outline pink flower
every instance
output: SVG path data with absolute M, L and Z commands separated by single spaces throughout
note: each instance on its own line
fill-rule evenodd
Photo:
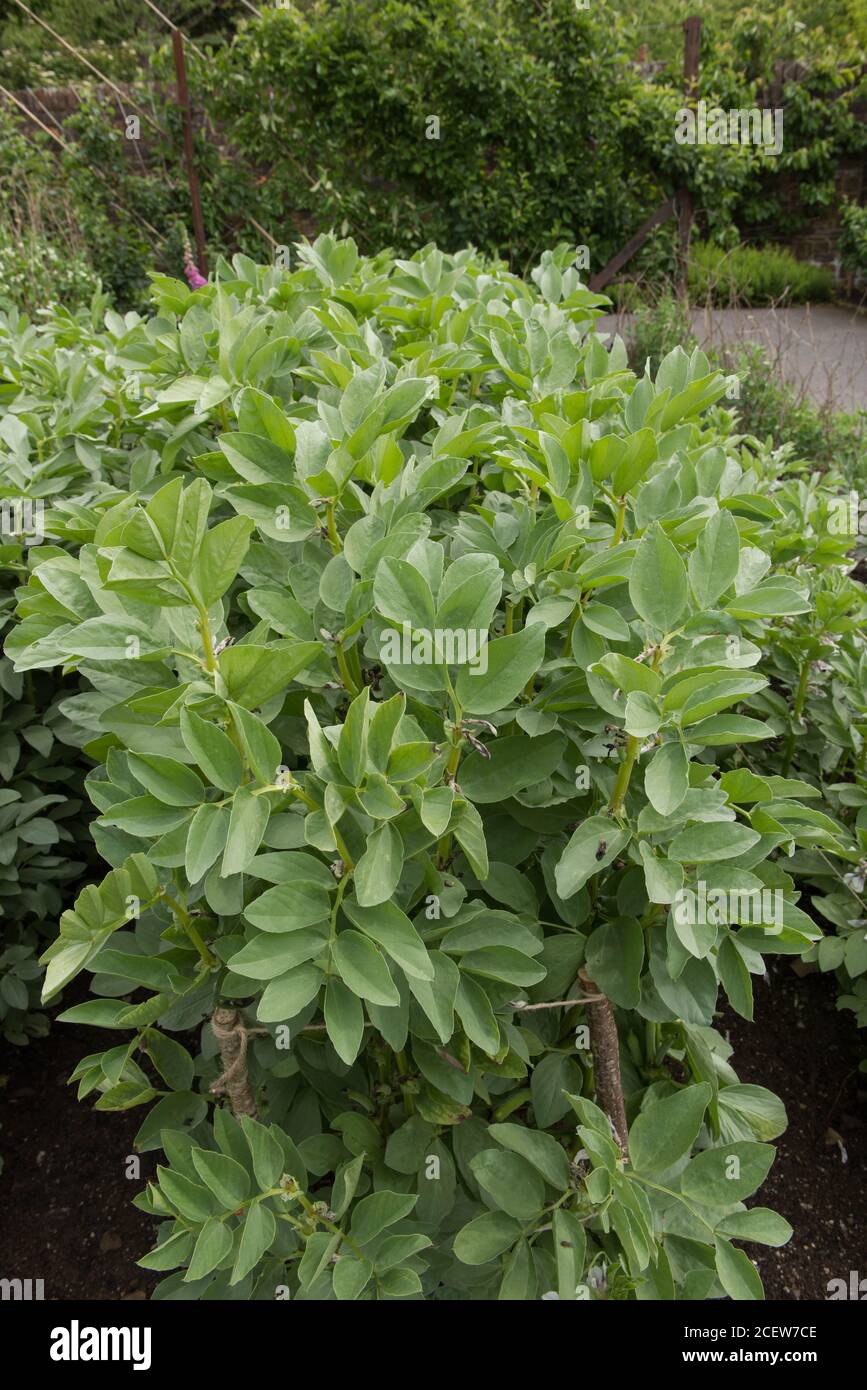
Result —
M 204 276 L 199 274 L 199 268 L 193 260 L 187 260 L 183 266 L 183 273 L 188 278 L 190 289 L 201 289 L 201 286 L 207 285 L 207 280 Z

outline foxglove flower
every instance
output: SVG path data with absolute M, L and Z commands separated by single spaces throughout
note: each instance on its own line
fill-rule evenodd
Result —
M 190 256 L 186 255 L 184 259 L 184 273 L 192 290 L 195 290 L 206 285 L 207 281 L 201 274 Z

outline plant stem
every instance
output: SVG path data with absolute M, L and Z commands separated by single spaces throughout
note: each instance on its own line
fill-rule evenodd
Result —
M 808 682 L 812 663 L 809 659 L 805 659 L 801 665 L 798 684 L 793 709 L 793 717 L 787 740 L 781 773 L 784 777 L 788 775 L 794 753 L 797 730 L 796 727 L 800 722 L 806 700 Z
M 360 688 L 356 683 L 348 664 L 346 654 L 339 639 L 335 639 L 335 649 L 337 662 L 343 684 L 352 698 L 360 694 Z
M 178 901 L 168 893 L 164 892 L 160 896 L 168 905 L 176 917 L 180 925 L 196 948 L 200 956 L 202 963 L 210 972 L 218 963 L 207 947 L 190 915 Z
M 609 815 L 615 816 L 621 813 L 624 801 L 629 785 L 633 769 L 640 750 L 640 740 L 630 734 L 627 738 L 626 751 L 626 756 L 620 767 L 608 808 Z
M 352 872 L 355 866 L 347 847 L 340 833 L 335 826 L 332 826 L 332 832 L 338 852 L 345 867 L 346 873 L 340 883 L 345 883 L 345 878 Z
M 456 776 L 460 760 L 461 752 L 460 734 L 458 732 L 458 741 L 451 747 L 445 770 L 445 779 L 447 784 L 453 782 Z M 452 841 L 452 835 L 449 831 L 439 840 L 437 848 L 437 856 L 438 866 L 441 870 L 446 866 L 451 849 Z
M 580 969 L 579 979 L 586 994 L 600 997 L 586 1006 L 594 1071 L 596 1102 L 609 1118 L 615 1138 L 624 1157 L 628 1159 L 628 1131 L 621 1077 L 618 1030 L 611 1003 L 591 980 L 585 969 Z
M 327 530 L 332 549 L 335 555 L 340 553 L 342 549 L 341 541 L 336 527 L 335 518 L 335 500 L 333 499 L 328 502 L 326 512 L 326 520 Z
M 204 650 L 206 668 L 211 673 L 215 672 L 217 668 L 214 647 L 209 625 L 207 610 L 198 606 L 198 626 Z
M 235 1117 L 246 1115 L 255 1120 L 258 1114 L 246 1064 L 247 1040 L 247 1031 L 237 1010 L 221 1006 L 215 1009 L 211 1017 L 211 1026 L 219 1045 L 220 1053 L 223 1064 L 223 1073 L 210 1089 L 216 1093 L 224 1092 L 228 1095 L 232 1112 Z
M 615 524 L 615 529 L 610 544 L 609 548 L 613 548 L 619 544 L 622 538 L 625 520 L 626 508 L 626 498 L 620 498 L 617 502 L 617 508 Z

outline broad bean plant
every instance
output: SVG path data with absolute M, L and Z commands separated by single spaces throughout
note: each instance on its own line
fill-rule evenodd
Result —
M 734 433 L 723 378 L 699 351 L 669 353 L 654 376 L 629 371 L 623 344 L 594 331 L 607 301 L 584 287 L 568 246 L 546 252 L 527 283 L 471 251 L 361 258 L 352 242 L 322 235 L 284 267 L 225 260 L 202 289 L 154 275 L 155 316 L 112 323 L 110 357 L 117 384 L 108 486 L 47 508 L 48 545 L 29 550 L 6 652 L 16 672 L 76 682 L 62 706 L 88 759 L 93 841 L 109 871 L 81 891 L 44 956 L 46 1003 L 86 971 L 92 997 L 59 1015 L 97 1030 L 73 1078 L 100 1110 L 142 1109 L 137 1148 L 161 1154 L 155 1177 L 136 1202 L 156 1220 L 155 1246 L 140 1263 L 166 1274 L 154 1296 L 171 1299 L 761 1299 L 750 1243 L 782 1245 L 791 1227 L 753 1199 L 768 1172 L 786 1113 L 769 1090 L 739 1083 L 718 1014 L 724 1003 L 749 1020 L 764 956 L 811 951 L 823 934 L 799 904 L 791 857 L 821 847 L 858 859 L 849 822 L 817 811 L 815 769 L 789 765 L 780 674 L 824 609 L 812 590 L 845 566 L 846 542 L 813 545 L 793 516 L 785 462 Z M 125 1039 L 100 1051 L 100 1028 Z

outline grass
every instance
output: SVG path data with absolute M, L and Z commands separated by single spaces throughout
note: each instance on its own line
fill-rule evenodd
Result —
M 720 307 L 758 307 L 823 302 L 833 297 L 834 279 L 831 270 L 799 260 L 788 250 L 774 246 L 758 247 L 740 246 L 728 251 L 714 243 L 697 241 L 691 244 L 688 284 L 691 301 L 698 303 L 711 303 Z

